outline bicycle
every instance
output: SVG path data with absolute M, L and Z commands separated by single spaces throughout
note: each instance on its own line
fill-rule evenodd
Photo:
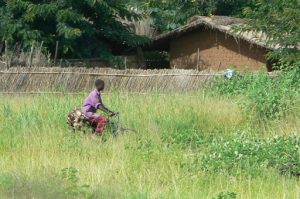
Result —
M 95 130 L 94 125 L 93 125 L 81 111 L 81 110 L 75 108 L 73 111 L 68 114 L 67 119 L 67 124 L 70 131 L 74 133 L 78 131 L 85 133 L 89 130 L 87 129 L 93 129 L 93 133 Z M 132 132 L 136 133 L 136 130 L 130 128 L 126 128 L 122 127 L 120 119 L 120 114 L 121 113 L 117 112 L 109 119 L 106 127 L 111 130 L 111 134 L 115 137 L 126 132 Z

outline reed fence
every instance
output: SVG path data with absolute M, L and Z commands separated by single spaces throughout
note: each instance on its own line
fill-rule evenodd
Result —
M 215 76 L 223 75 L 220 74 L 204 72 L 200 72 L 193 70 L 141 70 L 137 69 L 119 70 L 108 68 L 75 68 L 43 67 L 33 68 L 23 67 L 13 67 L 8 70 L 0 71 L 0 92 L 3 93 L 20 93 L 25 92 L 29 93 L 42 92 L 62 92 L 68 93 L 89 92 L 93 87 L 94 81 L 99 78 L 104 80 L 106 83 L 106 91 L 110 91 L 115 90 L 128 92 L 163 91 L 177 91 L 177 92 L 198 90 L 211 80 Z

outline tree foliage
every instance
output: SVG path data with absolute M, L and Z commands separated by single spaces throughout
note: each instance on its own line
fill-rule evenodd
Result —
M 213 15 L 242 16 L 242 10 L 246 7 L 254 7 L 254 0 L 162 0 L 144 0 L 140 1 L 132 0 L 135 4 L 144 9 L 154 20 L 155 24 L 162 32 L 171 30 L 176 28 L 184 24 L 191 17 L 195 15 L 202 15 L 206 16 Z
M 125 18 L 130 20 L 139 18 L 140 16 L 132 12 L 127 9 L 125 0 L 41 0 L 0 0 L 0 38 L 3 42 L 5 40 L 12 44 L 17 43 L 25 49 L 36 43 L 43 42 L 49 51 L 54 54 L 56 41 L 59 41 L 60 51 L 60 55 L 67 57 L 101 57 L 107 59 L 112 55 L 112 47 L 116 48 L 124 46 L 133 47 L 142 44 L 148 40 L 143 37 L 137 36 L 128 29 L 120 20 Z
M 246 25 L 244 28 L 245 31 L 253 31 L 265 33 L 269 46 L 277 46 L 278 48 L 274 53 L 270 53 L 270 57 L 274 59 L 279 59 L 284 62 L 292 62 L 300 60 L 300 0 L 256 0 L 256 8 L 246 8 L 244 11 L 245 17 L 248 18 Z
M 59 41 L 59 55 L 66 57 L 101 57 L 109 60 L 115 50 L 139 46 L 147 42 L 147 38 L 136 35 L 131 31 L 124 24 L 122 19 L 130 20 L 134 19 L 138 19 L 142 16 L 128 8 L 133 6 L 144 12 L 138 12 L 148 15 L 153 19 L 155 27 L 161 32 L 169 31 L 185 24 L 189 18 L 195 15 L 220 15 L 246 17 L 248 25 L 244 27 L 244 31 L 255 31 L 265 33 L 268 37 L 268 44 L 271 46 L 277 45 L 281 47 L 274 53 L 270 54 L 272 58 L 280 59 L 284 61 L 294 61 L 300 59 L 298 47 L 300 42 L 300 0 L 126 0 L 8 0 L 0 0 L 0 42 L 6 40 L 10 44 L 17 44 L 28 50 L 32 44 L 43 42 L 45 47 L 54 55 L 56 42 Z

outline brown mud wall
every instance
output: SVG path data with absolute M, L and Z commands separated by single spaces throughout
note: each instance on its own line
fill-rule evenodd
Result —
M 203 28 L 195 32 L 183 36 L 173 40 L 170 45 L 170 59 L 171 67 L 182 69 L 197 69 L 197 63 L 200 70 L 208 69 L 218 71 L 226 69 L 233 66 L 239 70 L 249 69 L 253 71 L 261 69 L 266 69 L 267 62 L 266 58 L 267 50 L 261 47 L 254 45 L 242 40 L 238 40 L 231 36 L 217 30 Z M 199 50 L 199 57 L 198 54 L 198 48 Z

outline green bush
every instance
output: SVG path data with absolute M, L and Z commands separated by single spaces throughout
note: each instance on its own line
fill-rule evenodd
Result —
M 14 188 L 16 182 L 15 181 L 14 177 L 12 175 L 8 174 L 0 174 L 0 192 L 11 192 Z
M 72 167 L 68 168 L 64 168 L 62 171 L 62 177 L 65 181 L 66 182 L 66 186 L 64 189 L 64 191 L 65 195 L 70 196 L 80 196 L 80 198 L 92 198 L 93 196 L 89 185 L 84 184 L 82 185 L 80 184 L 80 180 L 77 175 L 78 174 L 78 170 Z
M 236 199 L 237 194 L 233 192 L 222 192 L 220 193 L 216 196 L 211 199 Z
M 176 144 L 181 146 L 184 148 L 189 148 L 187 147 L 196 148 L 203 147 L 208 145 L 209 144 L 208 140 L 210 139 L 211 141 L 212 137 L 213 136 L 208 137 L 204 135 L 205 134 L 199 132 L 194 129 L 186 128 L 188 129 L 184 129 L 179 132 L 175 133 L 164 132 L 162 135 L 162 140 L 168 143 L 172 144 Z
M 214 93 L 231 97 L 237 95 L 243 96 L 246 98 L 241 102 L 241 106 L 248 112 L 254 112 L 255 118 L 277 118 L 282 117 L 288 113 L 292 108 L 294 104 L 296 97 L 299 92 L 300 78 L 300 62 L 291 66 L 282 66 L 282 71 L 275 76 L 270 76 L 264 72 L 260 72 L 256 75 L 250 72 L 246 72 L 242 75 L 235 76 L 234 78 L 227 80 L 223 78 L 219 78 L 214 81 L 212 89 Z
M 165 118 L 161 118 L 156 122 L 166 130 L 162 130 L 161 138 L 163 142 L 170 144 L 174 144 L 179 146 L 183 148 L 195 148 L 204 147 L 209 144 L 209 142 L 213 139 L 213 135 L 205 135 L 208 134 L 207 132 L 203 133 L 203 129 L 200 130 L 196 127 L 197 121 L 196 119 L 191 117 L 192 118 L 184 118 L 184 120 L 182 120 L 182 118 L 173 119 L 173 120 Z
M 243 135 L 235 136 L 228 136 L 227 137 L 214 139 L 208 151 L 201 160 L 201 168 L 207 171 L 220 172 L 226 172 L 233 173 L 239 170 L 254 170 L 268 168 L 272 168 L 277 169 L 280 173 L 298 176 L 300 175 L 300 158 L 299 153 L 300 137 L 296 136 L 281 137 L 277 136 L 268 139 L 252 138 Z M 196 162 L 199 162 L 198 157 Z

